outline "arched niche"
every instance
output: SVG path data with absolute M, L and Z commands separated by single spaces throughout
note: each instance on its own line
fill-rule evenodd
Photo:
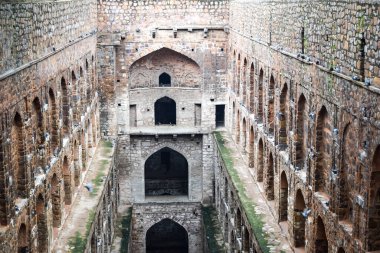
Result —
M 172 99 L 168 97 L 165 96 L 157 100 L 154 105 L 155 113 L 155 125 L 175 125 L 176 123 L 176 102 Z
M 146 237 L 146 253 L 155 253 L 159 252 L 172 253 L 188 253 L 189 249 L 189 245 L 188 234 L 185 228 L 171 219 L 164 219 L 159 222 L 155 224 L 147 230 Z
M 161 196 L 165 195 L 178 196 L 188 196 L 188 163 L 186 159 L 182 154 L 167 147 L 165 147 L 151 155 L 146 161 L 144 167 L 145 189 L 145 196 Z

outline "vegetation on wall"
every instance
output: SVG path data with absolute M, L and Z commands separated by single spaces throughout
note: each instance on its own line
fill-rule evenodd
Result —
M 207 247 L 210 253 L 219 253 L 226 252 L 226 250 L 223 245 L 219 242 L 223 240 L 218 240 L 218 236 L 221 237 L 222 235 L 221 226 L 217 218 L 217 213 L 214 207 L 212 206 L 202 206 L 202 218 L 204 229 L 206 236 Z
M 255 204 L 252 199 L 247 196 L 245 186 L 241 180 L 238 173 L 234 167 L 230 149 L 225 146 L 225 142 L 221 133 L 219 132 L 215 132 L 215 136 L 220 154 L 222 158 L 224 164 L 232 180 L 233 184 L 237 191 L 243 209 L 247 216 L 249 222 L 253 230 L 254 235 L 263 253 L 270 253 L 270 248 L 268 244 L 268 238 L 267 234 L 263 230 L 264 223 L 261 215 L 255 211 Z

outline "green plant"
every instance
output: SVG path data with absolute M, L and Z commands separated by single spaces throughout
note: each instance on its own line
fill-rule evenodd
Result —
M 225 146 L 225 142 L 220 132 L 215 132 L 214 134 L 217 141 L 217 145 L 226 168 L 238 193 L 241 204 L 253 229 L 253 232 L 263 253 L 269 253 L 270 249 L 268 243 L 268 236 L 263 229 L 264 223 L 261 215 L 255 212 L 255 204 L 252 199 L 247 196 L 245 186 L 241 180 L 238 173 L 233 165 L 233 160 L 231 155 L 231 151 Z

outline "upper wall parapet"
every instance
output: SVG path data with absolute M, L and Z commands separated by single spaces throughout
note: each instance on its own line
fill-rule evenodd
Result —
M 0 44 L 2 45 L 0 49 L 0 74 L 3 74 L 21 66 L 26 65 L 45 56 L 55 52 L 66 45 L 81 38 L 85 37 L 96 31 L 96 0 L 84 0 L 82 1 L 16 1 L 8 2 L 0 1 Z
M 380 85 L 380 70 L 379 65 L 380 61 L 378 36 L 380 32 L 379 19 L 380 7 L 373 1 L 306 1 L 302 0 L 286 1 L 252 1 L 237 0 L 231 1 L 230 12 L 230 24 L 232 33 L 239 34 L 252 40 L 290 54 L 303 56 L 306 60 L 320 65 L 358 80 Z M 256 54 L 255 47 L 251 47 L 248 53 Z

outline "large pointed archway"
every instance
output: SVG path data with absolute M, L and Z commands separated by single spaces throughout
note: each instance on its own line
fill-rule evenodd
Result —
M 185 157 L 181 154 L 167 147 L 161 149 L 153 154 L 146 160 L 144 168 L 145 172 L 145 196 L 159 196 L 166 195 L 179 196 L 188 195 L 188 163 Z
M 146 253 L 188 253 L 189 244 L 188 243 L 188 234 L 186 230 L 182 226 L 170 219 L 164 219 L 149 228 L 146 234 Z

